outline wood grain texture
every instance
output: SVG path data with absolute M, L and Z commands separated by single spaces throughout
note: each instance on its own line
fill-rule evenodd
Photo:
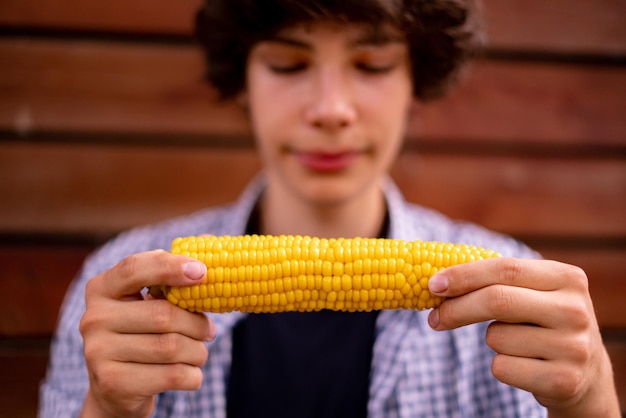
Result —
M 0 38 L 0 65 L 3 69 L 0 81 L 0 127 L 24 134 L 40 130 L 48 131 L 132 132 L 225 133 L 232 134 L 248 132 L 247 123 L 232 103 L 224 105 L 217 103 L 211 88 L 202 79 L 203 70 L 199 53 L 194 47 L 154 44 L 76 41 L 17 40 Z
M 94 146 L 66 144 L 17 144 L 13 146 L 6 144 L 0 147 L 0 190 L 7 200 L 0 208 L 0 230 L 7 232 L 57 232 L 103 234 L 109 235 L 135 225 L 150 223 L 235 199 L 259 168 L 257 157 L 252 149 L 242 150 L 157 147 Z
M 31 245 L 10 246 L 0 244 L 0 261 L 3 267 L 0 271 L 0 283 L 10 296 L 0 305 L 0 338 L 6 337 L 25 336 L 30 337 L 51 335 L 56 326 L 60 307 L 71 281 L 78 272 L 85 257 L 94 248 L 89 246 Z
M 425 155 L 417 153 L 407 153 L 402 156 L 394 169 L 393 174 L 409 200 L 440 210 L 453 218 L 469 220 L 499 231 L 515 235 L 527 235 L 571 237 L 626 237 L 626 160 L 552 159 L 465 155 Z
M 64 144 L 6 143 L 0 146 L 0 193 L 6 199 L 0 207 L 0 231 L 8 232 L 101 233 L 112 234 L 129 227 L 152 222 L 193 211 L 203 207 L 232 201 L 261 167 L 254 149 L 143 147 Z M 433 154 L 407 151 L 402 154 L 392 173 L 409 200 L 435 208 L 454 218 L 469 220 L 509 234 L 567 237 L 618 238 L 626 235 L 626 160 L 564 159 L 542 159 L 515 157 Z
M 0 350 L 0 369 L 4 372 L 0 373 L 0 409 L 2 417 L 13 418 L 36 418 L 37 414 L 39 386 L 41 381 L 45 374 L 48 357 L 48 352 L 38 347 L 37 349 Z
M 484 9 L 492 47 L 511 50 L 557 51 L 561 53 L 580 53 L 618 55 L 626 54 L 626 26 L 623 21 L 626 14 L 626 3 L 622 0 L 552 0 L 548 1 L 536 0 L 484 0 Z
M 125 33 L 180 34 L 185 35 L 190 34 L 193 22 L 193 15 L 203 2 L 199 0 L 179 0 L 175 2 L 164 0 L 110 0 L 106 2 L 102 2 L 95 0 L 4 0 L 0 5 L 0 23 L 7 25 L 23 27 L 32 27 L 55 28 L 66 30 L 82 30 L 102 32 Z
M 60 41 L 32 39 L 0 39 L 0 64 L 3 75 L 0 79 L 0 129 L 22 135 L 40 131 L 83 132 L 159 132 L 242 136 L 250 134 L 249 125 L 242 111 L 233 103 L 218 102 L 212 89 L 202 81 L 203 65 L 199 52 L 194 46 L 84 41 Z M 412 140 L 425 137 L 440 140 L 475 140 L 501 142 L 563 143 L 625 145 L 626 121 L 622 116 L 626 103 L 626 72 L 619 67 L 526 63 L 499 61 L 483 61 L 476 64 L 459 87 L 447 99 L 424 106 L 418 106 L 407 135 Z
M 626 54 L 626 27 L 623 23 L 623 17 L 626 13 L 626 5 L 623 0 L 549 0 L 484 0 L 486 21 L 491 47 L 512 50 L 533 50 L 578 53 L 607 54 Z M 0 5 L 0 23 L 7 26 L 121 33 L 133 33 L 187 35 L 192 32 L 193 15 L 201 4 L 202 0 L 181 0 L 174 2 L 163 0 L 111 0 L 104 2 L 93 0 L 4 0 Z

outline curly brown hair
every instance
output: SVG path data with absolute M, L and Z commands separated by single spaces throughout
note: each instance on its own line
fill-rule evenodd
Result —
M 478 0 L 268 0 L 207 0 L 196 16 L 196 35 L 204 50 L 207 64 L 207 79 L 225 99 L 234 97 L 245 89 L 246 62 L 250 49 L 259 41 L 267 39 L 282 29 L 300 23 L 320 20 L 342 23 L 362 23 L 371 25 L 376 28 L 384 24 L 391 24 L 405 34 L 409 46 L 412 66 L 413 96 L 426 102 L 444 95 L 456 80 L 460 71 L 482 46 L 485 35 L 480 17 Z

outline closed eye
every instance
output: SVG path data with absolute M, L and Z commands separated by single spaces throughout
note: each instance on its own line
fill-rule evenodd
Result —
M 383 74 L 391 72 L 396 66 L 395 64 L 387 65 L 375 65 L 363 63 L 357 63 L 356 66 L 357 69 L 366 73 L 375 74 Z
M 294 74 L 304 70 L 308 67 L 305 63 L 298 63 L 294 64 L 279 65 L 273 64 L 268 65 L 271 71 L 277 74 Z

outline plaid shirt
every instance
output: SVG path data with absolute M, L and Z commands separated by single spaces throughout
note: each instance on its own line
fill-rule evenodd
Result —
M 373 418 L 392 417 L 482 417 L 543 417 L 547 414 L 530 393 L 502 384 L 493 377 L 490 371 L 493 352 L 485 343 L 486 322 L 446 332 L 434 332 L 427 324 L 427 311 L 381 311 L 376 324 L 376 338 L 373 349 L 368 407 L 368 416 Z M 242 234 L 253 207 L 264 187 L 264 179 L 260 177 L 249 185 L 237 202 L 223 207 L 213 208 L 155 225 L 137 228 L 122 234 L 88 257 L 81 271 L 69 290 L 61 312 L 59 325 L 52 343 L 50 364 L 47 376 L 41 387 L 40 418 L 78 416 L 88 387 L 88 378 L 78 324 L 85 308 L 84 287 L 88 279 L 109 268 L 130 254 L 151 249 L 169 248 L 175 236 L 200 234 L 231 235 Z M 410 240 L 431 240 L 472 244 L 494 249 L 507 256 L 537 258 L 537 254 L 515 240 L 472 224 L 455 222 L 434 211 L 406 202 L 391 180 L 384 187 L 390 217 L 389 234 L 391 238 Z M 226 385 L 231 359 L 231 333 L 233 326 L 244 313 L 211 314 L 217 329 L 217 338 L 209 344 L 210 355 L 204 369 L 204 382 L 198 391 L 172 391 L 159 394 L 154 417 L 226 417 Z

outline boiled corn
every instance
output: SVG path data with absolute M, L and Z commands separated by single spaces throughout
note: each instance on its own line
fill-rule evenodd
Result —
M 343 311 L 366 311 L 388 309 L 425 309 L 438 306 L 443 299 L 428 292 L 428 280 L 434 273 L 448 266 L 498 256 L 494 251 L 463 244 L 366 238 L 330 239 L 302 236 L 245 235 L 241 236 L 194 236 L 174 239 L 171 252 L 201 260 L 207 267 L 207 274 L 201 284 L 181 287 L 162 287 L 162 292 L 171 303 L 193 312 L 253 312 L 316 311 L 324 309 Z

